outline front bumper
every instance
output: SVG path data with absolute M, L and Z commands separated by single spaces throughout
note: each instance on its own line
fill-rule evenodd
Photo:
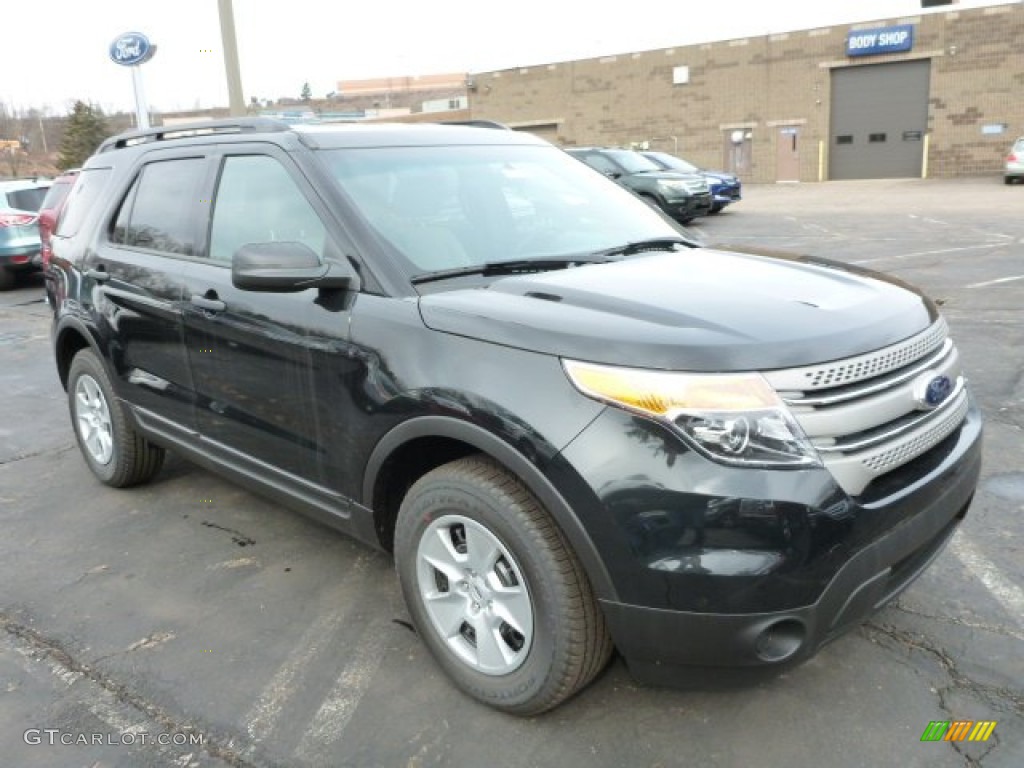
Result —
M 853 627 L 908 586 L 940 552 L 967 511 L 980 474 L 982 418 L 973 403 L 964 423 L 944 441 L 905 467 L 905 476 L 883 486 L 886 495 L 851 497 L 842 492 L 824 469 L 791 471 L 725 468 L 694 455 L 674 435 L 647 421 L 609 409 L 563 453 L 566 459 L 590 478 L 604 512 L 594 518 L 609 523 L 595 541 L 606 548 L 605 557 L 618 557 L 610 571 L 617 590 L 616 598 L 601 601 L 613 639 L 635 678 L 647 684 L 672 685 L 689 681 L 694 667 L 780 667 L 808 658 L 823 645 Z M 624 462 L 612 434 L 624 429 L 633 454 Z M 612 479 L 613 468 L 596 457 L 614 457 L 618 480 Z M 636 451 L 652 456 L 643 469 Z
M 741 188 L 739 184 L 731 185 L 725 184 L 711 185 L 711 192 L 714 203 L 719 204 L 723 206 L 741 200 Z
M 666 210 L 672 217 L 685 222 L 697 217 L 707 215 L 711 210 L 713 203 L 710 193 L 693 195 L 679 200 L 670 200 L 666 202 Z

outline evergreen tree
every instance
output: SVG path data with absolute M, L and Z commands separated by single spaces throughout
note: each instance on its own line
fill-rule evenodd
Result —
M 59 150 L 58 165 L 61 170 L 81 166 L 85 161 L 111 133 L 101 109 L 96 106 L 79 101 L 75 102 L 65 128 L 65 132 Z
M 301 100 L 306 102 L 310 101 L 312 97 L 312 93 L 310 85 L 307 81 L 303 85 L 301 92 Z

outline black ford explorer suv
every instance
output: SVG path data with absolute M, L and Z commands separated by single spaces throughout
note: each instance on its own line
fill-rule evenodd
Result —
M 486 704 L 522 715 L 550 709 L 595 678 L 616 647 L 637 679 L 659 685 L 710 667 L 784 667 L 809 656 L 905 588 L 939 552 L 967 511 L 979 475 L 981 423 L 946 324 L 930 300 L 892 279 L 833 263 L 702 250 L 636 197 L 550 145 L 522 133 L 462 126 L 400 125 L 289 126 L 271 121 L 243 120 L 145 131 L 109 139 L 85 165 L 56 230 L 49 276 L 54 292 L 53 350 L 84 459 L 101 482 L 122 488 L 151 479 L 169 449 L 394 554 L 400 584 L 419 635 L 458 687 Z

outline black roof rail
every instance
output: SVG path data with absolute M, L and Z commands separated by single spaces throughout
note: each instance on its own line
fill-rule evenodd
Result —
M 149 142 L 216 134 L 243 133 L 272 133 L 290 130 L 291 125 L 282 121 L 263 117 L 240 117 L 170 125 L 126 132 L 106 139 L 98 148 L 97 153 L 103 152 Z
M 453 125 L 475 127 L 504 130 L 511 130 L 508 126 L 497 121 L 481 119 L 470 119 L 468 120 L 453 120 L 447 121 L 443 120 L 438 122 L 444 125 Z

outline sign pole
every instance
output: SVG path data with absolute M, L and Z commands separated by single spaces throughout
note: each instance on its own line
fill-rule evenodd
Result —
M 149 112 L 144 92 L 143 79 L 140 65 L 130 66 L 132 77 L 138 129 L 150 129 Z
M 114 63 L 131 69 L 134 96 L 137 122 L 137 127 L 142 130 L 150 128 L 149 111 L 144 89 L 141 65 L 151 59 L 155 53 L 157 47 L 151 43 L 146 35 L 138 32 L 127 32 L 116 38 L 109 46 L 109 56 Z

